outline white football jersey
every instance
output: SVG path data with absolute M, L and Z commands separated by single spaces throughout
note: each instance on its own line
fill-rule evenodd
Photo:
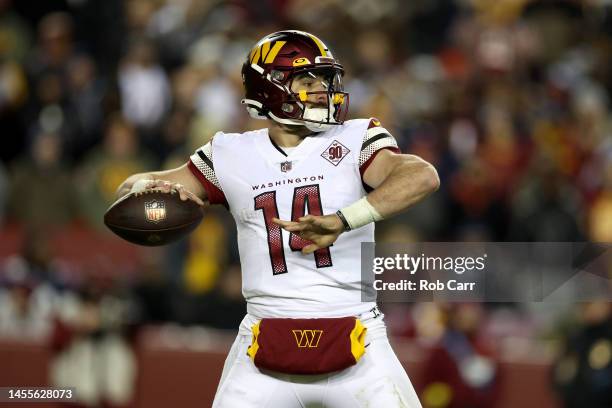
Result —
M 300 251 L 308 243 L 295 234 L 283 230 L 270 220 L 275 217 L 285 220 L 296 220 L 306 214 L 321 215 L 331 214 L 363 197 L 368 187 L 362 182 L 362 174 L 378 151 L 385 148 L 399 151 L 395 139 L 374 119 L 356 119 L 307 138 L 288 153 L 273 143 L 266 128 L 238 134 L 217 132 L 210 142 L 198 149 L 190 158 L 189 168 L 204 185 L 211 203 L 222 204 L 229 208 L 237 224 L 239 250 L 241 259 L 243 294 L 247 302 L 247 312 L 256 317 L 332 317 L 356 315 L 366 312 L 374 307 L 374 302 L 361 302 L 361 243 L 374 241 L 374 223 L 342 234 L 332 246 L 304 256 Z

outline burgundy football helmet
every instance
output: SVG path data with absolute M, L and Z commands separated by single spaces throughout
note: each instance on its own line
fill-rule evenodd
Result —
M 307 126 L 311 131 L 322 131 L 330 129 L 332 125 L 342 124 L 346 117 L 349 102 L 348 94 L 343 91 L 342 80 L 344 71 L 327 47 L 319 38 L 307 32 L 292 30 L 275 32 L 264 37 L 252 48 L 242 68 L 242 76 L 246 95 L 242 102 L 251 116 L 260 119 L 268 118 L 282 124 Z M 292 81 L 304 75 L 309 75 L 321 81 L 324 90 L 313 91 L 301 90 L 292 91 Z M 326 95 L 327 108 L 307 106 L 308 95 Z

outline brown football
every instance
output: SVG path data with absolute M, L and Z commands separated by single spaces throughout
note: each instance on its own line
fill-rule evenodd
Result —
M 154 190 L 141 193 L 130 193 L 121 198 L 111 205 L 104 215 L 104 222 L 109 229 L 122 238 L 130 242 L 141 245 L 152 246 L 164 245 L 177 240 L 193 231 L 199 224 L 203 216 L 202 207 L 190 200 L 182 201 L 177 193 L 166 193 Z

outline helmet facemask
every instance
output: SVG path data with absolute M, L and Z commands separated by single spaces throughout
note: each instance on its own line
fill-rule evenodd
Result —
M 314 132 L 326 131 L 335 126 L 343 123 L 347 115 L 349 102 L 349 95 L 344 91 L 342 82 L 343 70 L 339 64 L 327 64 L 323 65 L 294 68 L 289 70 L 272 70 L 267 77 L 270 82 L 283 90 L 278 98 L 270 98 L 269 103 L 270 108 L 267 113 L 270 118 L 281 124 L 304 126 Z
M 342 78 L 343 72 L 341 68 L 332 65 L 319 67 L 298 69 L 290 74 L 286 85 L 290 93 L 287 99 L 280 108 L 293 118 L 299 121 L 311 131 L 318 132 L 329 130 L 335 125 L 342 124 L 345 119 L 348 109 L 348 95 L 343 89 Z
M 286 91 L 285 96 L 281 101 L 280 109 L 285 117 L 295 124 L 303 125 L 313 132 L 323 132 L 343 123 L 348 111 L 348 96 L 342 85 L 342 68 L 334 64 L 330 65 L 311 67 L 305 67 L 291 70 L 287 75 L 287 79 L 283 84 Z M 274 78 L 274 71 L 271 76 Z M 272 117 L 275 121 L 277 118 Z

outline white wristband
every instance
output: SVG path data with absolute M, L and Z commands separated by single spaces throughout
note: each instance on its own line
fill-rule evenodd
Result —
M 140 179 L 135 182 L 134 182 L 130 191 L 130 193 L 139 193 L 145 190 L 148 185 L 155 180 L 147 179 Z
M 366 197 L 364 197 L 354 203 L 340 210 L 346 222 L 349 226 L 351 230 L 359 228 L 370 223 L 382 220 L 383 218 L 380 214 L 368 201 Z

